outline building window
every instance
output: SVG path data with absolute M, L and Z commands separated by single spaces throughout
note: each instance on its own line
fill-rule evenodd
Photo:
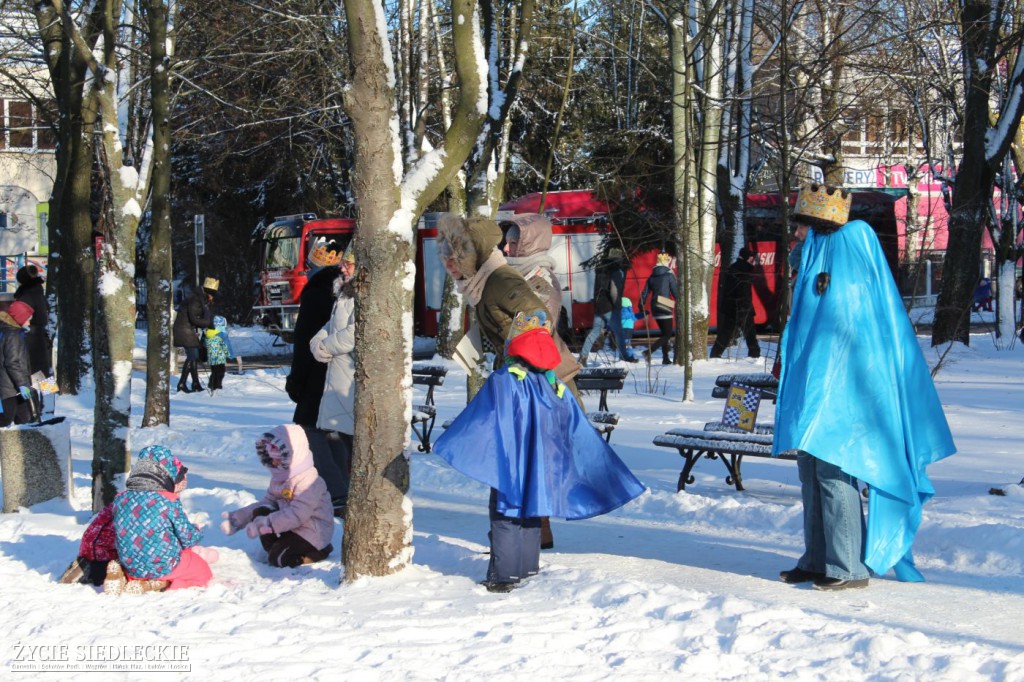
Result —
M 55 150 L 55 140 L 51 127 L 45 122 L 46 118 L 36 105 L 26 100 L 0 99 L 0 149 L 13 150 Z

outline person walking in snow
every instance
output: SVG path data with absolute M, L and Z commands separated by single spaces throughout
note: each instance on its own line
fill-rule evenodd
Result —
M 670 343 L 672 339 L 675 315 L 674 304 L 677 294 L 676 277 L 670 268 L 672 256 L 668 253 L 659 253 L 656 258 L 656 263 L 641 293 L 640 300 L 641 309 L 649 310 L 660 332 L 657 344 L 662 353 L 662 364 L 672 364 Z M 654 347 L 646 352 L 648 358 L 653 357 Z
M 230 512 L 223 512 L 221 528 L 225 534 L 230 535 L 244 529 L 249 538 L 258 538 L 266 551 L 269 564 L 276 567 L 293 567 L 326 559 L 333 550 L 331 540 L 334 526 L 331 500 L 325 483 L 317 473 L 303 428 L 294 424 L 285 424 L 265 433 L 256 441 L 256 451 L 262 464 L 270 471 L 271 479 L 266 494 L 257 502 Z
M 210 377 L 208 383 L 208 387 L 212 395 L 214 391 L 223 388 L 223 379 L 225 375 L 227 360 L 235 358 L 227 331 L 227 324 L 224 317 L 218 315 L 213 317 L 212 326 L 204 332 L 204 342 L 207 352 L 208 363 L 210 367 Z
M 31 373 L 41 372 L 45 376 L 52 374 L 52 346 L 47 330 L 49 318 L 49 307 L 44 287 L 45 280 L 36 265 L 29 264 L 22 267 L 17 271 L 16 278 L 19 285 L 14 294 L 14 299 L 28 304 L 33 310 L 26 339 L 29 355 Z
M 621 302 L 625 281 L 624 258 L 619 251 L 615 250 L 608 253 L 595 270 L 594 288 L 595 294 L 593 299 L 594 315 L 593 326 L 584 341 L 578 360 L 581 365 L 586 366 L 593 345 L 601 338 L 602 331 L 606 330 L 610 332 L 615 342 L 617 355 L 620 359 L 627 362 L 638 362 L 639 358 L 628 349 L 623 333 L 621 317 Z
M 794 288 L 792 312 L 781 341 L 781 372 L 774 428 L 773 453 L 796 452 L 803 504 L 804 552 L 794 568 L 780 572 L 780 579 L 791 584 L 812 582 L 818 590 L 837 590 L 866 587 L 871 573 L 882 575 L 893 568 L 898 579 L 908 581 L 924 580 L 914 565 L 911 548 L 925 502 L 935 493 L 926 473 L 926 466 L 956 451 L 931 375 L 874 230 L 861 220 L 847 222 L 852 196 L 843 190 L 814 186 L 800 190 L 793 215 L 794 222 L 809 227 Z M 865 526 L 858 482 L 866 484 L 868 491 L 868 518 Z
M 756 271 L 756 254 L 745 246 L 740 249 L 738 257 L 722 274 L 722 278 L 719 288 L 720 303 L 718 307 L 718 328 L 715 341 L 710 352 L 710 358 L 720 358 L 724 352 L 733 342 L 738 333 L 743 334 L 747 347 L 747 353 L 749 358 L 759 358 L 761 353 L 754 322 L 752 287 Z
M 116 496 L 113 503 L 113 522 L 118 559 L 109 561 L 103 588 L 105 593 L 115 594 L 170 590 L 206 586 L 213 577 L 209 563 L 215 563 L 219 557 L 215 549 L 199 547 L 202 531 L 190 521 L 178 497 L 187 485 L 187 468 L 165 446 L 153 445 L 142 449 L 126 481 L 126 489 Z
M 433 450 L 458 471 L 491 487 L 489 506 L 491 552 L 486 578 L 482 583 L 489 592 L 508 592 L 539 571 L 540 516 L 583 519 L 613 511 L 641 494 L 645 489 L 588 421 L 580 406 L 553 372 L 562 359 L 551 336 L 546 310 L 539 308 L 529 313 L 517 313 L 511 325 L 502 367 L 491 374 L 479 392 L 439 438 Z
M 176 391 L 186 393 L 199 392 L 203 390 L 198 373 L 199 352 L 202 344 L 200 333 L 212 325 L 213 313 L 212 305 L 219 286 L 219 280 L 208 276 L 204 281 L 202 290 L 193 292 L 179 308 L 173 326 L 173 345 L 185 349 L 186 360 L 182 365 L 181 374 Z M 191 388 L 187 385 L 186 380 L 191 375 Z

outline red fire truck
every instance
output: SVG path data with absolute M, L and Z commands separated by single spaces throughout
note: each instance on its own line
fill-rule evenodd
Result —
M 594 272 L 581 265 L 598 254 L 604 237 L 611 228 L 608 205 L 589 190 L 548 192 L 544 209 L 553 221 L 553 240 L 549 253 L 555 262 L 555 272 L 563 287 L 563 317 L 577 334 L 591 327 Z M 279 218 L 261 230 L 261 305 L 268 327 L 285 335 L 293 329 L 299 295 L 306 280 L 305 260 L 318 239 L 337 239 L 345 247 L 355 228 L 354 220 L 341 219 L 319 220 L 308 214 Z M 755 322 L 760 325 L 771 324 L 778 306 L 776 266 L 778 249 L 787 247 L 774 236 L 783 233 L 779 226 L 779 198 L 777 194 L 750 194 L 747 198 L 746 216 L 761 275 L 754 288 Z M 437 213 L 422 216 L 417 231 L 414 325 L 416 335 L 436 337 L 445 273 L 437 254 Z M 875 228 L 895 274 L 897 261 L 897 238 L 895 198 L 882 192 L 855 191 L 851 217 L 863 219 Z M 657 250 L 634 254 L 627 274 L 624 294 L 638 307 L 640 294 L 654 266 Z M 498 216 L 539 211 L 541 195 L 535 192 L 503 204 Z M 716 244 L 710 307 L 710 326 L 716 326 L 717 279 L 720 268 L 719 250 Z M 637 330 L 645 329 L 645 320 L 637 319 Z
M 313 249 L 322 244 L 335 241 L 341 250 L 347 247 L 355 230 L 355 219 L 318 219 L 315 214 L 306 213 L 275 218 L 271 223 L 257 226 L 253 236 L 259 247 L 260 280 L 258 305 L 254 307 L 257 320 L 266 328 L 289 342 L 298 312 L 299 298 L 306 283 L 309 269 L 308 258 Z

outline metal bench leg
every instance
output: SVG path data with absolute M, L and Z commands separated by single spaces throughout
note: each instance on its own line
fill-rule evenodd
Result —
M 734 485 L 737 491 L 743 491 L 741 472 L 741 464 L 743 455 L 734 454 L 728 455 L 721 454 L 720 456 L 723 463 L 729 472 L 729 474 L 724 481 L 729 485 Z
M 431 448 L 430 439 L 436 417 L 432 415 L 424 425 L 419 450 L 425 453 L 431 453 Z
M 685 463 L 678 480 L 677 488 L 677 492 L 685 491 L 686 484 L 693 484 L 696 478 L 690 474 L 692 469 L 701 456 L 701 453 L 695 453 L 689 449 L 679 448 L 679 454 L 685 459 Z

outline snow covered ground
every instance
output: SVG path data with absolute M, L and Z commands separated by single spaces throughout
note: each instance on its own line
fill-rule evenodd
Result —
M 240 376 L 229 373 L 219 394 L 173 394 L 171 428 L 133 429 L 133 451 L 157 442 L 168 446 L 188 465 L 190 486 L 182 499 L 193 520 L 208 523 L 204 544 L 221 550 L 209 589 L 113 598 L 87 586 L 57 584 L 88 521 L 91 396 L 60 398 L 59 411 L 71 419 L 76 495 L 69 501 L 55 501 L 0 517 L 0 678 L 26 680 L 39 674 L 18 671 L 18 663 L 51 655 L 57 672 L 43 679 L 97 679 L 82 660 L 140 655 L 139 668 L 105 676 L 114 679 L 147 679 L 152 669 L 174 670 L 160 679 L 544 680 L 769 679 L 819 680 L 1024 680 L 1024 487 L 1024 452 L 1020 437 L 1024 348 L 996 351 L 989 336 L 981 333 L 946 357 L 936 382 L 960 452 L 929 469 L 938 494 L 926 507 L 914 554 L 928 582 L 908 585 L 887 577 L 873 579 L 868 590 L 831 594 L 779 582 L 778 571 L 793 566 L 802 549 L 799 486 L 794 462 L 751 459 L 743 464 L 745 493 L 727 486 L 720 462 L 701 460 L 687 492 L 675 493 L 682 460 L 674 451 L 652 446 L 653 437 L 675 426 L 698 426 L 721 415 L 723 403 L 710 397 L 715 375 L 764 369 L 764 362 L 734 357 L 695 365 L 695 402 L 681 403 L 682 368 L 633 365 L 624 392 L 610 395 L 610 407 L 622 416 L 611 443 L 650 491 L 617 512 L 588 521 L 554 522 L 555 548 L 542 554 L 542 573 L 508 595 L 492 595 L 476 584 L 486 567 L 487 490 L 450 469 L 434 455 L 412 454 L 412 496 L 415 506 L 415 564 L 395 576 L 341 584 L 337 548 L 331 561 L 295 569 L 270 569 L 255 541 L 240 534 L 227 538 L 216 525 L 221 512 L 260 496 L 268 480 L 251 445 L 265 428 L 288 421 L 293 409 L 284 392 L 285 370 L 248 370 Z M 440 422 L 455 415 L 464 403 L 464 381 L 453 364 L 444 386 L 435 391 Z M 241 354 L 266 353 L 270 342 L 255 331 L 235 330 L 232 342 Z M 142 405 L 144 384 L 135 381 L 135 405 Z M 765 403 L 758 421 L 771 421 L 773 407 Z M 175 656 L 178 663 L 154 662 L 156 656 Z M 932 365 L 938 356 L 920 340 Z M 340 548 L 342 525 L 337 524 L 334 546 Z

